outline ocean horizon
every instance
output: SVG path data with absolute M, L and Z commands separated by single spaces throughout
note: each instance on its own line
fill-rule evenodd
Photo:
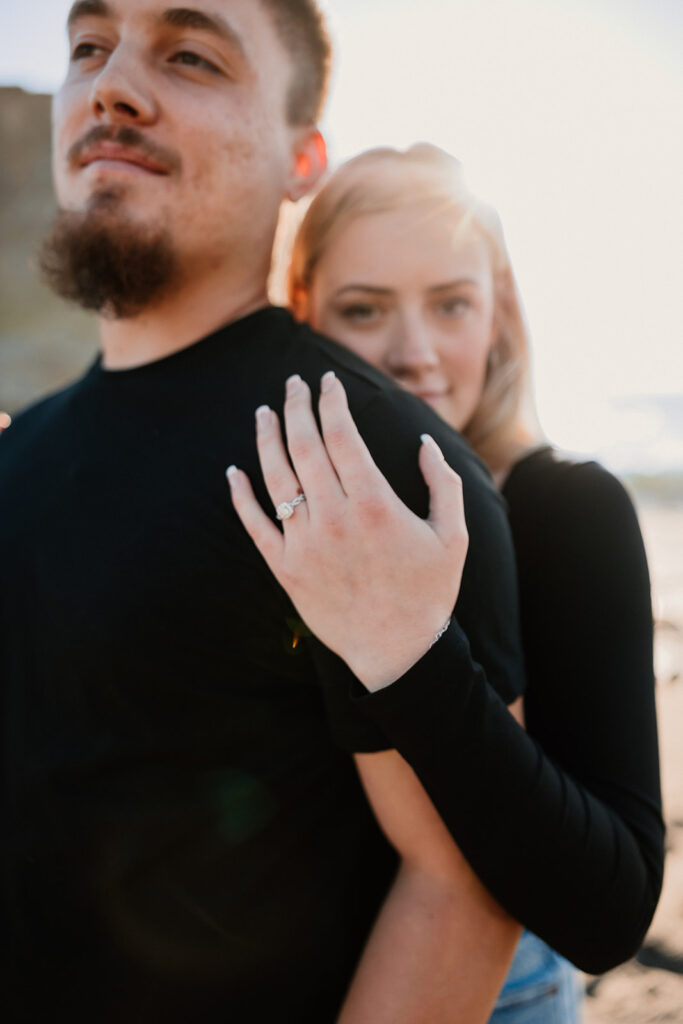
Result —
M 677 394 L 647 394 L 612 397 L 601 403 L 599 421 L 597 416 L 594 431 L 590 422 L 582 431 L 582 437 L 590 437 L 590 446 L 575 447 L 551 436 L 550 440 L 558 443 L 561 449 L 577 456 L 595 458 L 619 476 L 656 477 L 683 475 L 683 393 Z

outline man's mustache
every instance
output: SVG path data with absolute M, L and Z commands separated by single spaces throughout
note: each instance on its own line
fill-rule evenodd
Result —
M 81 139 L 72 145 L 68 151 L 67 158 L 70 165 L 78 165 L 87 151 L 101 143 L 108 142 L 136 151 L 159 164 L 169 171 L 177 171 L 181 169 L 182 162 L 179 154 L 150 141 L 138 129 L 128 126 L 117 127 L 101 125 L 93 128 Z

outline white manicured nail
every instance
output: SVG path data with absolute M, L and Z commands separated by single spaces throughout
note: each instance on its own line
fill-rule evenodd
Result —
M 336 378 L 334 371 L 327 371 L 323 376 L 321 380 L 321 392 L 324 393 L 328 392 L 332 387 Z
M 286 383 L 286 394 L 288 398 L 294 395 L 298 392 L 303 379 L 297 374 L 296 374 L 289 377 Z
M 255 414 L 258 427 L 264 428 L 268 426 L 270 421 L 271 411 L 269 405 L 263 405 L 258 408 L 257 409 Z
M 445 461 L 443 453 L 438 445 L 431 435 L 425 433 L 421 435 L 421 440 L 423 444 L 431 448 L 432 450 L 440 459 Z

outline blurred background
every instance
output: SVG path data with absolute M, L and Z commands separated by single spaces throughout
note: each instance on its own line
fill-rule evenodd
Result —
M 638 961 L 591 985 L 590 1021 L 683 1021 L 683 336 L 681 309 L 683 266 L 683 0 L 420 0 L 323 0 L 337 49 L 332 94 L 324 124 L 333 164 L 367 147 L 382 144 L 405 146 L 421 138 L 439 144 L 462 159 L 471 186 L 500 211 L 534 341 L 535 383 L 541 421 L 550 438 L 564 449 L 599 459 L 626 481 L 638 506 L 653 573 L 664 781 L 671 853 L 665 895 L 645 952 Z M 11 413 L 74 376 L 90 361 L 98 345 L 94 320 L 54 299 L 37 279 L 32 256 L 53 212 L 49 150 L 50 93 L 58 86 L 68 58 L 64 25 L 71 0 L 26 0 L 2 7 L 0 21 L 0 409 Z

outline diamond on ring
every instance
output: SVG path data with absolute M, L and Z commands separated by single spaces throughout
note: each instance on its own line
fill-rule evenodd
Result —
M 280 521 L 286 520 L 292 517 L 297 506 L 306 500 L 305 496 L 302 492 L 290 502 L 283 502 L 277 506 L 276 513 L 276 518 Z

